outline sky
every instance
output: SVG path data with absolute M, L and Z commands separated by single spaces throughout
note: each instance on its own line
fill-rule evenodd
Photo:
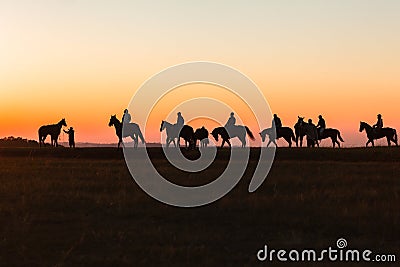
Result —
M 0 136 L 20 136 L 36 140 L 39 125 L 56 123 L 62 118 L 66 118 L 67 124 L 76 128 L 76 142 L 115 143 L 116 139 L 114 130 L 108 126 L 110 115 L 116 114 L 119 118 L 140 86 L 148 79 L 165 68 L 185 62 L 198 61 L 210 61 L 228 65 L 248 76 L 260 89 L 270 105 L 271 112 L 280 115 L 284 126 L 293 127 L 298 115 L 317 121 L 318 114 L 324 115 L 328 126 L 340 129 L 346 146 L 363 145 L 366 141 L 365 133 L 358 133 L 360 120 L 375 124 L 377 114 L 382 113 L 385 125 L 400 129 L 399 111 L 400 95 L 400 1 L 315 1 L 81 1 L 77 0 L 51 1 L 12 1 L 2 0 L 0 6 Z M 233 106 L 242 123 L 247 125 L 257 134 L 260 130 L 248 110 L 232 96 L 213 85 L 187 85 L 173 92 L 162 101 L 148 127 L 145 138 L 150 142 L 158 142 L 160 138 L 159 124 L 174 109 L 167 97 L 177 100 L 178 90 L 181 102 L 190 99 L 195 91 L 210 92 Z M 192 121 L 194 127 L 204 125 L 210 129 L 218 124 L 209 120 Z M 228 119 L 227 111 L 215 109 L 216 116 Z

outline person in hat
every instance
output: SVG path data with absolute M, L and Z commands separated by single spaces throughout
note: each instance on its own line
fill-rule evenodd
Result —
M 70 127 L 68 131 L 64 130 L 63 130 L 67 135 L 68 133 L 69 141 L 69 147 L 71 148 L 75 148 L 74 132 L 74 131 L 73 127 Z
M 373 129 L 374 128 L 379 130 L 383 128 L 383 121 L 382 116 L 383 115 L 379 114 L 377 116 L 377 123 L 373 125 Z
M 323 117 L 321 116 L 323 115 L 320 115 L 318 116 L 319 120 L 317 126 L 316 126 L 319 131 L 319 135 L 322 137 L 324 131 L 326 127 L 326 123 Z

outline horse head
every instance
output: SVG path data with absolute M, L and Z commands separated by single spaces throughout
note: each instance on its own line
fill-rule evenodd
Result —
M 160 131 L 161 133 L 164 129 L 165 127 L 165 123 L 164 119 L 161 123 L 160 127 Z
M 218 143 L 218 132 L 216 127 L 211 133 L 211 134 Z
M 366 129 L 371 128 L 367 123 L 360 121 L 360 125 L 359 132 L 362 132 L 364 130 L 368 130 Z
M 62 126 L 66 126 L 65 127 L 67 126 L 65 118 L 64 118 L 58 123 Z
M 117 115 L 111 115 L 110 120 L 108 126 L 109 124 L 109 128 L 110 127 L 117 124 L 116 123 L 116 122 L 120 122 L 119 121 L 116 116 Z
M 263 143 L 265 140 L 266 136 L 267 135 L 263 132 L 258 133 L 260 134 L 262 141 Z

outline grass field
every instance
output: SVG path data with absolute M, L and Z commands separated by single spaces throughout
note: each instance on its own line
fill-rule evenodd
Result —
M 251 160 L 245 175 L 236 187 L 222 199 L 204 207 L 187 209 L 168 206 L 153 199 L 144 193 L 131 178 L 121 152 L 113 148 L 58 149 L 0 149 L 0 266 L 6 266 L 187 266 L 199 265 L 226 266 L 253 266 L 258 264 L 272 266 L 299 266 L 295 264 L 258 263 L 255 253 L 266 244 L 273 248 L 301 249 L 335 247 L 337 238 L 345 238 L 351 248 L 369 249 L 375 252 L 397 254 L 397 263 L 378 264 L 381 266 L 398 266 L 400 255 L 400 148 L 346 149 L 278 149 L 275 162 L 267 179 L 257 191 L 250 194 L 247 189 L 255 167 L 259 149 L 252 149 Z M 198 174 L 187 174 L 173 168 L 163 158 L 160 148 L 153 148 L 149 150 L 154 163 L 159 171 L 177 184 L 192 185 L 203 184 L 212 180 L 222 172 L 227 163 L 228 150 L 220 150 L 215 161 L 208 171 Z M 332 263 L 331 266 L 353 266 L 350 264 Z

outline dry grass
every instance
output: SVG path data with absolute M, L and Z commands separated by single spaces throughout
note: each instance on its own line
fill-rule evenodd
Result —
M 78 149 L 74 151 L 61 149 L 0 149 L 0 265 L 82 266 L 196 265 L 243 266 L 257 263 L 255 253 L 265 244 L 277 248 L 321 248 L 334 245 L 339 236 L 346 238 L 351 247 L 367 248 L 379 252 L 395 253 L 400 258 L 400 219 L 399 215 L 400 201 L 400 150 L 395 148 L 357 149 L 334 150 L 330 149 L 280 149 L 270 174 L 265 182 L 255 193 L 249 194 L 247 189 L 258 154 L 256 148 L 252 152 L 252 160 L 244 177 L 235 189 L 222 199 L 210 205 L 192 209 L 184 209 L 167 206 L 154 200 L 141 191 L 131 178 L 121 153 L 113 149 Z M 153 148 L 150 152 L 158 169 L 179 184 L 195 185 L 210 181 L 222 171 L 226 163 L 227 150 L 219 151 L 219 159 L 207 173 L 188 175 L 172 168 L 162 157 L 159 148 Z

